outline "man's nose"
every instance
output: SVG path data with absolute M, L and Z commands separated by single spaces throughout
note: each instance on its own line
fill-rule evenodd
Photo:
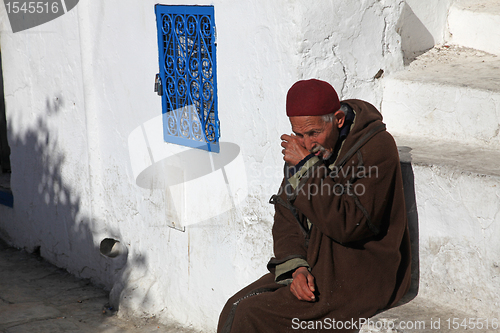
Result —
M 307 150 L 310 151 L 315 147 L 315 143 L 308 137 L 304 137 L 304 145 Z

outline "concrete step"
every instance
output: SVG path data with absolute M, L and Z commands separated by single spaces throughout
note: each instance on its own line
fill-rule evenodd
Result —
M 373 317 L 361 328 L 360 333 L 450 333 L 463 332 L 488 333 L 499 332 L 500 328 L 500 318 L 479 318 L 474 315 L 449 307 L 437 304 L 431 300 L 418 296 L 414 300 L 383 312 Z
M 470 144 L 443 140 L 437 141 L 404 135 L 394 135 L 400 151 L 400 158 L 402 162 L 411 162 L 414 166 L 431 167 L 438 167 L 445 168 L 457 174 L 468 175 L 472 177 L 500 177 L 500 170 L 499 166 L 500 160 L 500 150 L 494 149 L 483 146 L 475 146 Z
M 89 281 L 79 279 L 60 269 L 44 261 L 41 257 L 11 248 L 0 239 L 0 333 L 73 332 L 140 333 L 144 332 L 161 333 L 196 333 L 196 331 L 173 324 L 162 324 L 155 318 L 145 313 L 143 318 L 124 317 L 109 307 L 108 302 L 108 292 L 90 284 Z
M 416 202 L 416 210 L 414 214 L 409 213 L 409 222 L 411 227 L 414 256 L 418 256 L 417 269 L 419 274 L 417 290 L 420 296 L 432 300 L 440 306 L 451 307 L 476 318 L 500 318 L 500 246 L 498 239 L 500 235 L 500 171 L 498 167 L 500 160 L 500 151 L 490 148 L 443 140 L 437 141 L 406 136 L 395 136 L 402 162 L 411 163 L 410 172 L 403 170 L 405 181 L 405 195 L 410 195 L 409 202 Z M 414 193 L 408 192 L 406 184 L 414 184 Z
M 477 50 L 451 46 L 437 46 L 419 57 L 405 70 L 384 78 L 384 89 L 381 110 L 389 131 L 394 134 L 409 135 L 435 141 L 443 139 L 496 148 L 500 147 L 500 58 Z
M 500 332 L 500 244 L 498 240 L 500 233 L 500 97 L 500 3 L 496 0 L 457 0 L 451 8 L 448 19 L 450 37 L 449 44 L 435 47 L 417 58 L 405 70 L 384 78 L 384 90 L 381 110 L 390 132 L 395 136 L 400 152 L 403 168 L 410 226 L 412 233 L 412 251 L 414 255 L 412 281 L 413 295 L 419 295 L 408 303 L 377 315 L 362 329 L 361 333 L 384 332 Z M 415 186 L 409 192 L 408 184 Z
M 449 42 L 454 44 L 485 51 L 493 54 L 500 55 L 500 2 L 497 0 L 458 0 L 450 8 L 448 19 L 448 27 L 450 35 Z

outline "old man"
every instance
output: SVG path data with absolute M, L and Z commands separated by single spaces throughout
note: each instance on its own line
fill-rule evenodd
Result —
M 228 301 L 220 316 L 218 332 L 256 332 L 321 331 L 356 332 L 366 319 L 383 309 L 393 306 L 407 292 L 410 282 L 410 247 L 399 158 L 394 140 L 386 130 L 380 113 L 369 103 L 359 100 L 347 100 L 340 102 L 334 88 L 326 82 L 313 79 L 296 82 L 287 92 L 286 111 L 292 127 L 293 134 L 281 136 L 285 163 L 285 175 L 278 194 L 271 198 L 275 211 L 273 230 L 274 256 L 268 263 L 269 273 L 239 292 Z

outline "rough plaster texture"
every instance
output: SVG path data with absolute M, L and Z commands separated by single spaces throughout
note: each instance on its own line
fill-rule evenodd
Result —
M 0 37 L 11 150 L 14 208 L 0 207 L 0 235 L 14 245 L 32 250 L 39 246 L 43 257 L 79 276 L 88 278 L 111 289 L 111 301 L 120 306 L 121 316 L 151 314 L 200 329 L 213 330 L 220 310 L 228 297 L 245 285 L 266 272 L 265 265 L 272 254 L 271 228 L 273 219 L 272 206 L 267 203 L 280 184 L 282 165 L 280 135 L 291 131 L 284 110 L 286 90 L 298 79 L 316 77 L 331 82 L 343 98 L 362 98 L 379 106 L 382 99 L 381 85 L 376 75 L 382 69 L 386 75 L 402 68 L 401 36 L 396 31 L 406 20 L 401 14 L 404 2 L 367 0 L 352 2 L 331 0 L 311 5 L 310 1 L 185 1 L 186 4 L 214 4 L 217 29 L 219 115 L 223 140 L 221 156 L 173 148 L 171 144 L 148 140 L 157 136 L 160 123 L 154 121 L 161 113 L 160 98 L 152 92 L 154 76 L 158 71 L 154 1 L 115 1 L 101 2 L 81 1 L 76 8 L 54 21 L 18 34 L 11 34 L 2 5 Z M 126 247 L 122 254 L 112 259 L 99 254 L 99 244 L 105 238 L 117 239 Z M 187 168 L 201 161 L 211 161 L 211 168 Z M 147 148 L 154 151 L 154 160 L 148 160 Z M 178 177 L 184 179 L 180 184 L 168 183 Z M 170 228 L 173 222 L 185 232 Z
M 490 204 L 500 199 L 499 180 L 498 176 L 490 176 L 458 171 L 441 166 L 426 166 L 414 165 L 416 184 L 415 184 L 419 215 L 420 295 L 434 300 L 438 303 L 453 307 L 477 317 L 492 318 L 500 318 L 498 291 L 500 287 L 500 271 L 498 257 L 500 246 L 497 240 L 500 230 L 499 206 Z

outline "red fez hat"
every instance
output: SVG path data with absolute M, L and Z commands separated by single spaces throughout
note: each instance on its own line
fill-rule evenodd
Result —
M 289 90 L 287 94 L 286 105 L 286 112 L 288 117 L 299 116 L 319 116 L 324 115 L 338 111 L 340 108 L 340 102 L 337 94 L 333 87 L 327 82 L 315 79 L 308 80 L 302 80 L 295 83 Z

